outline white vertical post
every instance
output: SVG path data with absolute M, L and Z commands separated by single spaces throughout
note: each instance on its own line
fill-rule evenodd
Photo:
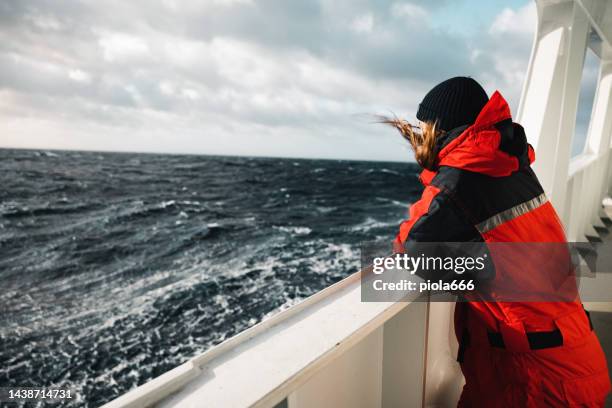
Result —
M 386 322 L 384 326 L 382 385 L 382 408 L 421 407 L 424 398 L 423 394 L 426 358 L 428 352 L 427 348 L 428 328 L 428 316 L 429 306 L 427 302 L 418 301 L 409 305 L 391 319 Z
M 458 349 L 454 328 L 454 316 L 455 303 L 435 301 L 429 304 L 429 319 L 427 343 L 425 388 L 424 407 L 456 407 L 465 382 L 459 365 L 456 360 Z
M 571 142 L 574 131 L 582 70 L 590 25 L 588 18 L 579 5 L 572 1 L 560 3 L 544 5 L 538 1 L 538 28 L 522 99 L 519 109 L 518 120 L 525 128 L 530 142 L 536 150 L 536 160 L 534 167 L 546 192 L 560 214 L 564 214 L 565 197 L 567 185 Z

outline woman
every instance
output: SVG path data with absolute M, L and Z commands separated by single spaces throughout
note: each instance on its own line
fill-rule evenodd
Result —
M 423 168 L 420 179 L 424 186 L 421 199 L 411 206 L 409 219 L 401 224 L 394 245 L 397 251 L 407 251 L 411 242 L 448 242 L 485 241 L 489 247 L 498 242 L 565 243 L 565 234 L 559 219 L 530 166 L 535 158 L 534 151 L 527 143 L 523 128 L 512 121 L 509 106 L 498 91 L 489 98 L 483 88 L 472 78 L 456 77 L 440 83 L 427 94 L 419 106 L 417 117 L 421 122 L 419 128 L 399 119 L 386 119 L 385 123 L 395 126 L 411 144 L 418 162 Z M 610 390 L 610 382 L 605 358 L 588 316 L 577 297 L 573 301 L 555 302 L 498 301 L 493 297 L 477 299 L 471 297 L 469 302 L 456 303 L 455 328 L 460 345 L 458 358 L 466 381 L 459 403 L 460 407 L 602 407 Z M 507 273 L 515 280 L 527 279 L 519 267 Z M 498 271 L 493 280 L 500 279 Z

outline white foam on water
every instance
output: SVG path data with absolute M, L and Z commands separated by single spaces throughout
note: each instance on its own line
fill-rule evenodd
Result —
M 297 235 L 307 235 L 311 233 L 312 229 L 308 227 L 302 226 L 273 226 L 273 228 L 286 233 Z
M 159 204 L 158 207 L 160 208 L 164 208 L 164 209 L 170 206 L 172 206 L 176 204 L 176 201 L 174 200 L 167 200 L 169 201 L 164 201 Z
M 371 217 L 367 217 L 364 221 L 358 224 L 354 225 L 349 228 L 350 231 L 361 232 L 366 232 L 372 229 L 377 228 L 385 228 L 389 227 L 398 226 L 398 228 L 401 221 L 384 222 L 377 220 Z

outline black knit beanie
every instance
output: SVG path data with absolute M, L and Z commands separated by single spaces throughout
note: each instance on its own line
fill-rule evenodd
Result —
M 447 131 L 463 125 L 469 125 L 473 123 L 482 109 L 488 101 L 488 97 L 486 92 L 478 82 L 469 77 L 454 77 L 438 84 L 426 94 L 423 100 L 420 104 L 416 116 L 419 120 L 424 122 L 429 121 L 433 122 L 437 120 L 439 129 Z

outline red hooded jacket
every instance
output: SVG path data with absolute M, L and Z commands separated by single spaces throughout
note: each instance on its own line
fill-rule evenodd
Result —
M 451 130 L 438 139 L 436 170 L 424 170 L 419 177 L 424 187 L 421 199 L 410 206 L 410 218 L 402 223 L 394 243 L 396 251 L 407 251 L 411 242 L 450 242 L 483 241 L 489 246 L 498 243 L 566 243 L 566 237 L 561 223 L 530 166 L 535 159 L 534 151 L 527 142 L 523 128 L 512 121 L 509 106 L 499 92 L 495 92 L 472 125 Z M 467 406 L 566 406 L 572 403 L 580 404 L 597 403 L 609 392 L 610 384 L 605 359 L 576 291 L 575 298 L 561 302 L 537 301 L 505 301 L 479 297 L 478 293 L 465 294 L 469 302 L 457 303 L 455 314 L 456 331 L 460 342 L 460 357 L 467 383 L 462 400 Z M 496 275 L 492 283 L 493 287 L 508 279 L 519 282 L 526 282 L 533 278 L 540 283 L 548 277 L 536 268 L 523 265 L 520 258 L 495 262 Z M 522 392 L 522 399 L 505 400 L 498 385 L 500 370 L 508 375 L 506 381 L 529 384 L 530 389 L 549 390 L 545 392 Z M 517 364 L 516 353 L 533 356 Z

